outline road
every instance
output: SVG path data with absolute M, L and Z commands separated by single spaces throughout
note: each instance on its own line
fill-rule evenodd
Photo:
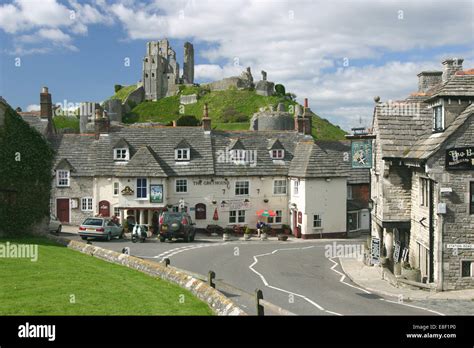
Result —
M 169 258 L 172 266 L 203 275 L 212 269 L 216 274 L 216 279 L 224 282 L 232 287 L 222 288 L 227 295 L 250 314 L 255 313 L 252 295 L 257 287 L 263 291 L 264 299 L 286 310 L 299 315 L 438 315 L 442 313 L 421 306 L 408 303 L 399 303 L 397 299 L 381 297 L 357 286 L 345 276 L 337 258 L 329 259 L 325 256 L 325 246 L 334 242 L 341 243 L 362 244 L 364 240 L 325 240 L 305 241 L 293 239 L 286 242 L 253 240 L 249 241 L 235 240 L 229 242 L 203 237 L 192 243 L 174 242 L 161 243 L 155 240 L 149 240 L 145 243 L 132 244 L 129 240 L 93 241 L 94 245 L 121 252 L 124 247 L 129 247 L 132 255 L 159 262 L 164 258 Z M 243 290 L 238 292 L 235 288 Z

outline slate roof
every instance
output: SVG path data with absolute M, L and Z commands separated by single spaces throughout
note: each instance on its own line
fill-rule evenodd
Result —
M 426 159 L 457 129 L 458 129 L 469 115 L 462 113 L 463 117 L 459 115 L 456 120 L 441 133 L 432 133 L 433 115 L 429 103 L 439 97 L 474 97 L 474 76 L 472 70 L 459 71 L 447 81 L 436 86 L 424 93 L 414 93 L 404 100 L 393 103 L 378 103 L 374 111 L 374 127 L 378 128 L 377 140 L 382 150 L 382 158 Z M 464 111 L 472 110 L 472 105 Z
M 374 127 L 378 127 L 377 140 L 382 150 L 382 158 L 398 158 L 403 157 L 405 152 L 422 136 L 431 131 L 432 123 L 432 113 L 427 104 L 422 102 L 427 97 L 416 97 L 413 96 L 408 99 L 400 102 L 390 103 L 378 103 L 375 108 Z
M 126 177 L 149 176 L 159 177 L 215 175 L 220 176 L 283 176 L 310 177 L 348 177 L 348 183 L 369 183 L 369 171 L 364 169 L 352 169 L 349 160 L 344 162 L 344 153 L 350 154 L 350 141 L 313 142 L 312 138 L 292 131 L 221 131 L 215 130 L 208 134 L 199 127 L 151 127 L 147 128 L 131 127 L 123 127 L 106 135 L 101 135 L 97 141 L 93 135 L 67 134 L 55 136 L 52 140 L 53 147 L 57 152 L 56 165 L 66 158 L 75 170 L 71 176 L 109 176 Z M 230 157 L 230 146 L 236 144 L 237 140 L 240 145 L 251 154 L 250 163 L 235 164 Z M 181 143 L 184 138 L 191 149 L 190 161 L 182 162 L 174 160 L 174 149 Z M 116 145 L 122 146 L 126 142 L 132 150 L 128 163 L 113 160 L 113 150 Z M 276 144 L 285 150 L 284 160 L 273 160 L 269 153 L 269 146 Z
M 466 96 L 470 97 L 474 96 L 474 76 L 468 72 L 459 72 L 454 75 L 447 81 L 442 84 L 436 89 L 433 91 L 432 96 L 428 99 L 431 100 L 435 98 L 444 96 L 448 97 L 461 96 Z
M 46 131 L 48 123 L 47 119 L 43 119 L 39 116 L 39 112 L 21 112 L 19 113 L 23 120 L 27 122 L 28 124 L 34 128 L 40 133 L 44 135 L 46 134 Z
M 350 159 L 351 149 L 351 141 L 305 141 L 299 143 L 296 148 L 296 154 L 291 166 L 289 173 L 290 176 L 299 177 L 347 177 L 348 183 L 352 184 L 361 183 L 369 183 L 369 169 L 353 169 Z
M 424 160 L 428 158 L 435 153 L 448 138 L 458 129 L 463 125 L 466 120 L 474 114 L 474 104 L 470 104 L 443 132 L 437 133 L 433 133 L 427 134 L 421 137 L 410 149 L 403 158 L 412 159 Z
M 56 135 L 50 139 L 52 147 L 56 152 L 55 161 L 53 167 L 54 169 L 65 158 L 75 170 L 71 172 L 70 176 L 94 176 L 95 171 L 96 153 L 96 143 L 94 140 L 94 135 L 63 134 L 61 135 Z

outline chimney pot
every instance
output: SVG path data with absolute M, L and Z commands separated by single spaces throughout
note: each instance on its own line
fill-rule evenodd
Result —
M 305 98 L 304 101 L 304 107 L 307 108 L 308 108 L 308 98 Z

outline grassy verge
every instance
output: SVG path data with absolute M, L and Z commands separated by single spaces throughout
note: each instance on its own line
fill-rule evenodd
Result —
M 56 116 L 53 118 L 53 122 L 57 130 L 58 129 L 71 128 L 78 132 L 79 132 L 80 128 L 80 123 L 78 118 L 74 116 Z
M 210 308 L 203 302 L 194 297 L 190 292 L 170 283 L 121 266 L 106 262 L 66 248 L 44 239 L 28 239 L 14 240 L 8 239 L 9 243 L 39 244 L 38 259 L 35 263 L 28 259 L 0 258 L 0 315 L 212 315 Z M 7 239 L 0 239 L 0 243 L 6 243 Z

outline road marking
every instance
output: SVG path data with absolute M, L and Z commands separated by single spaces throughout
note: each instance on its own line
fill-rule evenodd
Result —
M 393 303 L 395 304 L 404 305 L 406 306 L 415 308 L 423 310 L 428 311 L 441 316 L 445 316 L 445 314 L 432 310 L 423 307 L 407 304 L 403 302 L 394 301 L 385 299 L 384 298 L 380 298 L 380 300 L 387 302 Z
M 164 260 L 162 259 L 167 258 L 186 251 L 208 247 L 215 246 L 219 246 L 227 244 L 227 242 L 223 242 L 223 243 L 196 244 L 175 248 L 171 249 L 164 252 L 158 255 L 152 258 Z
M 264 256 L 272 255 L 279 251 L 296 250 L 303 250 L 312 248 L 315 246 L 307 246 L 309 247 L 295 248 L 284 248 L 273 250 L 272 252 L 253 256 L 254 261 L 249 267 L 249 269 L 260 277 L 264 285 L 269 288 L 299 297 L 310 303 L 312 305 L 322 311 L 335 315 L 342 316 L 342 314 L 324 309 L 322 306 L 307 297 L 303 295 L 280 288 L 270 285 L 264 276 L 253 268 L 258 262 L 258 258 Z
M 359 290 L 364 292 L 368 294 L 371 294 L 371 292 L 359 287 L 353 285 L 345 282 L 346 275 L 340 272 L 335 269 L 339 264 L 331 258 L 328 258 L 328 260 L 334 263 L 334 264 L 330 269 L 341 276 L 342 277 L 338 280 L 342 283 L 348 286 Z
M 363 291 L 368 294 L 372 294 L 371 292 L 359 287 L 349 284 L 344 281 L 346 276 L 346 275 L 334 269 L 336 267 L 340 264 L 333 260 L 333 258 L 329 258 L 327 259 L 331 261 L 335 264 L 331 267 L 331 271 L 332 270 L 338 274 L 341 275 L 340 282 L 346 285 L 359 290 Z M 396 304 L 403 305 L 414 308 L 423 310 L 434 313 L 439 315 L 444 316 L 442 313 L 422 307 L 413 305 L 410 305 L 403 302 L 393 301 L 385 299 L 381 297 L 379 300 Z

